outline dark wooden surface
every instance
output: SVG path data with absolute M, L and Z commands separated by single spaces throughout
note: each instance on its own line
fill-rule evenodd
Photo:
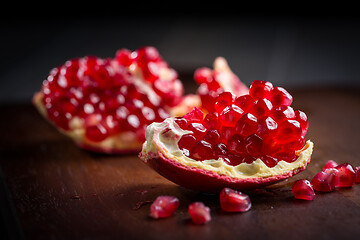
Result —
M 220 210 L 218 195 L 208 195 L 182 188 L 164 179 L 141 162 L 136 155 L 114 156 L 96 154 L 79 149 L 68 139 L 59 133 L 39 115 L 30 104 L 10 104 L 0 106 L 1 117 L 0 130 L 1 136 L 0 175 L 1 179 L 0 192 L 2 223 L 0 228 L 2 235 L 9 238 L 46 239 L 229 239 L 357 239 L 360 233 L 360 185 L 326 194 L 317 194 L 314 201 L 307 202 L 294 199 L 290 188 L 296 179 L 305 178 L 309 179 L 320 170 L 327 160 L 332 159 L 340 163 L 348 162 L 356 166 L 360 164 L 360 127 L 360 92 L 355 89 L 328 89 L 300 90 L 292 92 L 295 99 L 294 108 L 301 109 L 307 113 L 310 120 L 310 126 L 307 138 L 315 142 L 315 149 L 311 163 L 305 171 L 292 178 L 263 190 L 249 192 L 253 205 L 249 213 L 227 214 Z M 180 206 L 173 217 L 161 220 L 152 220 L 149 216 L 149 203 L 138 208 L 137 203 L 154 200 L 158 195 L 176 195 L 180 200 Z M 194 201 L 202 201 L 211 208 L 212 221 L 203 226 L 196 226 L 192 224 L 187 213 L 187 206 Z

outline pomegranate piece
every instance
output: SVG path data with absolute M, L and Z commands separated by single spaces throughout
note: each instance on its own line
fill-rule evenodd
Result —
M 177 209 L 179 205 L 179 199 L 173 196 L 158 196 L 155 201 L 151 204 L 150 209 L 150 216 L 155 219 L 162 218 L 166 218 L 172 216 Z
M 140 155 L 141 159 L 167 178 L 183 186 L 203 191 L 217 192 L 226 187 L 232 187 L 238 190 L 250 189 L 276 182 L 289 177 L 303 170 L 309 162 L 313 147 L 311 141 L 305 142 L 304 132 L 300 122 L 296 120 L 296 111 L 289 106 L 283 105 L 272 108 L 271 103 L 271 94 L 272 85 L 265 82 L 254 83 L 254 87 L 262 86 L 262 90 L 254 90 L 253 96 L 245 95 L 236 98 L 230 93 L 224 92 L 216 98 L 213 104 L 213 111 L 208 113 L 196 107 L 182 118 L 169 118 L 160 123 L 153 123 L 147 129 L 147 139 Z M 268 106 L 265 111 L 254 110 L 259 108 L 259 101 Z M 161 137 L 169 130 L 173 137 L 173 141 L 167 137 Z M 209 81 L 203 76 L 209 74 L 204 69 L 203 75 L 202 81 Z M 254 104 L 246 105 L 242 104 L 247 101 Z M 254 97 L 269 97 L 254 100 Z M 255 91 L 264 91 L 258 95 Z
M 292 189 L 293 194 L 296 199 L 309 200 L 313 200 L 315 197 L 315 193 L 313 188 L 311 184 L 308 180 L 302 179 L 300 180 L 298 180 L 293 184 Z
M 205 206 L 202 202 L 193 202 L 195 203 L 191 203 L 188 208 L 188 212 L 191 218 L 193 223 L 198 224 L 204 224 L 210 221 L 211 219 L 210 211 L 209 207 Z
M 347 163 L 343 163 L 335 167 L 335 168 L 337 171 L 336 176 L 335 187 L 351 187 L 354 185 L 355 181 L 356 175 L 355 171 L 351 165 Z
M 104 152 L 117 152 L 138 151 L 145 139 L 145 128 L 154 121 L 161 121 L 170 116 L 170 110 L 181 101 L 184 90 L 181 82 L 177 77 L 176 72 L 168 66 L 154 47 L 146 46 L 134 51 L 123 49 L 117 51 L 115 58 L 104 59 L 93 56 L 72 59 L 57 67 L 52 70 L 42 85 L 41 91 L 34 95 L 33 102 L 42 114 L 64 133 L 71 137 L 82 147 Z
M 220 196 L 220 205 L 222 210 L 226 212 L 244 212 L 249 211 L 252 205 L 249 196 L 238 191 L 229 188 L 225 188 L 221 191 Z
M 339 170 L 332 168 L 328 168 L 330 169 L 326 169 L 323 171 L 321 171 L 315 175 L 311 181 L 311 184 L 316 191 L 325 192 L 330 192 L 335 190 L 336 179 L 336 175 L 338 171 Z

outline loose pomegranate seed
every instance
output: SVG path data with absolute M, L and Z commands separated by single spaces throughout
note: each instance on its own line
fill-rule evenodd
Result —
M 316 191 L 326 192 L 330 192 L 335 190 L 336 179 L 336 175 L 338 171 L 337 169 L 331 168 L 330 169 L 326 169 L 323 171 L 321 171 L 315 175 L 311 181 L 311 184 Z
M 245 212 L 250 210 L 251 206 L 251 202 L 249 196 L 240 192 L 233 190 L 229 188 L 225 188 L 221 191 L 220 196 L 220 205 L 222 210 L 226 212 Z
M 346 163 L 344 163 L 335 167 L 338 171 L 337 170 L 336 176 L 335 187 L 351 187 L 353 186 L 355 182 L 356 174 L 353 168 L 350 164 Z
M 273 88 L 270 94 L 270 98 L 273 105 L 276 106 L 290 106 L 293 100 L 292 96 L 283 88 L 281 87 L 276 87 L 274 88 Z
M 173 196 L 158 196 L 155 201 L 151 204 L 150 209 L 150 215 L 151 217 L 156 219 L 161 218 L 165 218 L 169 217 L 174 214 L 179 205 L 179 199 Z
M 356 176 L 355 177 L 355 183 L 360 183 L 360 166 L 357 166 L 355 169 Z
M 315 197 L 315 193 L 313 188 L 311 184 L 308 180 L 302 179 L 300 180 L 298 180 L 293 184 L 292 189 L 293 194 L 296 199 L 311 200 L 313 200 Z
M 260 99 L 267 98 L 269 94 L 273 88 L 273 86 L 270 82 L 258 80 L 256 80 L 252 82 L 252 83 L 249 90 L 249 94 L 252 98 L 256 99 Z
M 325 165 L 322 170 L 324 170 L 330 168 L 334 168 L 339 165 L 334 161 L 332 160 L 328 160 L 328 161 Z
M 188 211 L 193 223 L 198 224 L 204 224 L 210 221 L 211 219 L 210 211 L 209 207 L 205 206 L 202 202 L 195 202 L 191 204 L 190 204 L 188 208 Z

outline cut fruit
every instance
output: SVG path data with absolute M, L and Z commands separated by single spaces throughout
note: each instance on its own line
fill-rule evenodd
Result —
M 155 48 L 150 46 L 140 48 L 135 51 L 120 48 L 114 59 L 103 59 L 92 56 L 69 60 L 64 64 L 52 70 L 47 78 L 43 83 L 41 91 L 34 95 L 33 102 L 40 112 L 62 132 L 70 137 L 80 146 L 91 150 L 110 153 L 123 152 L 138 152 L 145 138 L 145 128 L 154 121 L 161 121 L 170 116 L 171 109 L 182 101 L 182 96 L 184 91 L 183 86 L 176 73 L 161 57 Z
M 258 188 L 286 179 L 303 170 L 310 161 L 314 143 L 310 141 L 305 142 L 305 136 L 308 126 L 307 122 L 301 125 L 295 114 L 285 114 L 281 119 L 274 117 L 279 111 L 284 113 L 284 107 L 290 106 L 282 105 L 260 114 L 252 110 L 256 107 L 256 103 L 244 110 L 236 104 L 238 98 L 227 98 L 223 92 L 219 97 L 220 103 L 215 101 L 216 111 L 206 114 L 204 118 L 200 110 L 196 108 L 182 118 L 169 118 L 161 123 L 153 123 L 146 130 L 146 141 L 140 154 L 141 159 L 165 177 L 174 182 L 185 187 L 207 192 L 218 192 L 225 187 L 229 187 L 239 190 Z M 270 90 L 267 101 L 271 103 L 270 99 L 272 91 Z M 250 95 L 244 95 L 247 100 L 254 97 Z M 260 91 L 258 87 L 252 94 Z M 223 105 L 226 101 L 228 106 Z M 286 105 L 289 101 L 284 101 Z
M 213 64 L 214 70 L 205 67 L 197 69 L 194 74 L 194 78 L 196 82 L 200 85 L 196 93 L 200 96 L 201 102 L 201 107 L 204 112 L 214 112 L 216 107 L 215 105 L 215 101 L 218 95 L 224 92 L 230 92 L 227 94 L 234 94 L 235 96 L 239 96 L 247 94 L 249 90 L 247 86 L 243 83 L 240 80 L 231 70 L 225 58 L 221 57 L 217 57 Z M 229 105 L 225 103 L 226 107 Z

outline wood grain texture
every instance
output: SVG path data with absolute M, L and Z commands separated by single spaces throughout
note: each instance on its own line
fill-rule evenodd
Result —
M 264 189 L 248 192 L 254 205 L 249 212 L 240 214 L 227 214 L 221 211 L 217 195 L 204 194 L 182 188 L 161 177 L 140 161 L 136 155 L 127 155 L 121 156 L 96 154 L 80 149 L 43 119 L 30 104 L 16 104 L 0 106 L 2 115 L 0 127 L 1 136 L 0 141 L 0 164 L 3 175 L 2 180 L 10 194 L 1 196 L 1 212 L 4 217 L 19 222 L 19 227 L 8 228 L 9 236 L 24 236 L 28 239 L 195 239 L 203 238 L 216 239 L 349 239 L 360 235 L 360 185 L 326 194 L 317 194 L 315 200 L 310 202 L 295 200 L 290 189 L 294 181 L 301 178 L 311 179 L 314 174 L 320 170 L 327 160 L 332 159 L 340 163 L 348 162 L 356 166 L 360 165 L 359 143 L 360 95 L 358 90 L 340 89 L 293 90 L 294 108 L 301 109 L 307 113 L 310 123 L 307 139 L 311 139 L 316 144 L 311 163 L 305 171 L 290 179 Z M 153 200 L 159 195 L 176 195 L 180 200 L 180 206 L 175 215 L 167 219 L 155 220 L 149 218 L 149 201 Z M 196 226 L 191 223 L 187 210 L 188 205 L 194 201 L 202 201 L 211 208 L 212 221 L 203 226 Z M 5 211 L 4 199 L 15 206 L 15 211 Z

